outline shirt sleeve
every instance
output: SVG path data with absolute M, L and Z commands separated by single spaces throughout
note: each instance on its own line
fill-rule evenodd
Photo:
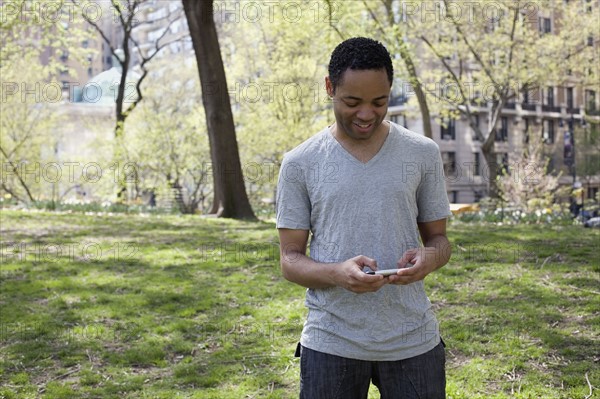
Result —
M 417 190 L 417 200 L 418 212 L 417 221 L 423 223 L 447 218 L 451 215 L 445 181 L 443 164 L 439 148 L 436 143 L 432 141 L 428 149 L 425 164 L 422 170 L 422 176 L 421 181 Z
M 306 184 L 304 171 L 301 164 L 292 160 L 285 156 L 280 169 L 277 189 L 276 204 L 276 227 L 279 228 L 310 230 L 311 225 L 310 221 L 311 209 L 311 205 Z

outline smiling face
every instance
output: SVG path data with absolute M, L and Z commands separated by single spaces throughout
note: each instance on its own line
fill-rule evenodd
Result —
M 388 103 L 391 87 L 385 69 L 375 69 L 359 70 L 347 69 L 343 74 L 341 81 L 334 89 L 329 77 L 326 77 L 326 86 L 328 94 L 333 100 L 333 109 L 336 120 L 336 126 L 337 134 L 344 135 L 353 140 L 368 140 L 375 135 L 382 134 L 386 130 L 386 126 L 382 124 L 388 108 Z

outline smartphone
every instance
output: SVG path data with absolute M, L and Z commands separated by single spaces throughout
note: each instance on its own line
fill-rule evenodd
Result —
M 397 273 L 399 269 L 388 269 L 384 270 L 380 270 L 374 271 L 370 270 L 364 272 L 367 274 L 372 275 L 379 275 L 388 276 L 393 275 Z
M 369 268 L 368 267 L 365 271 L 366 274 L 373 275 L 379 275 L 388 276 L 396 274 L 401 269 L 390 269 L 380 270 L 374 271 Z M 409 263 L 405 266 L 407 267 L 411 267 L 415 265 L 414 264 Z

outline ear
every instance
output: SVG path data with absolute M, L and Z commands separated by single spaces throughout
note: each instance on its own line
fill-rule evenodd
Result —
M 331 81 L 327 75 L 325 78 L 325 80 L 326 90 L 329 97 L 333 97 L 335 93 L 332 82 Z

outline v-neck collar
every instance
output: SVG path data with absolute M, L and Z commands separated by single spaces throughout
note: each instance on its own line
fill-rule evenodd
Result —
M 376 160 L 380 158 L 385 151 L 391 136 L 393 127 L 392 122 L 388 121 L 389 125 L 389 129 L 386 137 L 383 143 L 377 153 L 371 158 L 366 162 L 362 162 L 347 150 L 335 137 L 331 129 L 332 125 L 327 127 L 327 133 L 329 137 L 334 143 L 335 146 L 353 163 L 364 168 L 365 168 L 373 164 Z

